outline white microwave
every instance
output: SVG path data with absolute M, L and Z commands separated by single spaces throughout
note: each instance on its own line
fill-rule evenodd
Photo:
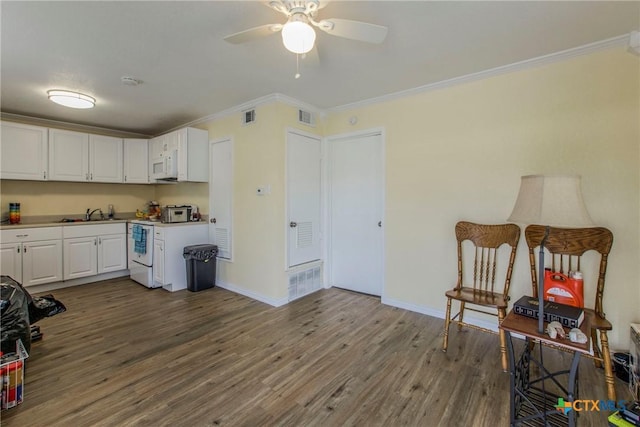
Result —
M 177 180 L 177 150 L 160 152 L 160 155 L 152 160 L 151 169 L 151 176 L 153 179 L 168 180 Z

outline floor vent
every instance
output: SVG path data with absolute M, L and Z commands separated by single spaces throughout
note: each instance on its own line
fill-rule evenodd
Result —
M 295 300 L 318 290 L 322 288 L 322 266 L 316 264 L 315 266 L 300 270 L 290 271 L 289 274 L 289 301 Z
M 255 122 L 256 118 L 255 108 L 250 110 L 247 110 L 242 112 L 242 124 L 245 125 Z
M 315 117 L 313 113 L 300 109 L 298 111 L 298 121 L 303 124 L 305 124 L 311 126 L 315 126 Z

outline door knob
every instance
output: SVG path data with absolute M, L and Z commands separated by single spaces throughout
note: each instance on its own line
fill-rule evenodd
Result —
M 382 227 L 382 221 L 379 221 L 377 225 L 379 226 L 377 227 Z
M 292 229 L 293 228 L 297 227 L 297 223 L 292 221 L 292 223 L 291 221 L 289 225 Z
M 215 223 L 217 222 L 216 218 L 212 218 L 211 220 L 210 218 L 210 223 L 216 224 Z

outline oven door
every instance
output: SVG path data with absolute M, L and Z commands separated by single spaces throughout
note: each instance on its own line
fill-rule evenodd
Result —
M 128 256 L 129 260 L 147 267 L 151 267 L 153 259 L 153 237 L 154 235 L 153 226 L 135 224 L 129 224 L 128 231 L 129 231 L 128 252 Z M 141 235 L 134 232 L 135 226 L 141 227 L 140 230 L 145 230 Z

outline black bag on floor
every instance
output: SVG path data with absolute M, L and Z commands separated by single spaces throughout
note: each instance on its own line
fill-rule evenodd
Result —
M 30 352 L 31 337 L 29 315 L 29 310 L 28 306 L 31 301 L 31 297 L 18 282 L 7 276 L 1 276 L 0 291 L 0 333 L 1 349 L 3 353 L 11 353 L 16 351 L 16 343 L 20 338 L 27 352 Z

